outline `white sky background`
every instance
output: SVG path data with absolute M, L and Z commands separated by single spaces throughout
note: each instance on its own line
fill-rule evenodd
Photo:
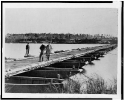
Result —
M 50 33 L 48 32 L 55 33 L 65 33 L 69 32 L 70 33 L 75 33 L 92 34 L 109 34 L 113 36 L 117 36 L 118 30 L 118 9 L 116 8 L 6 8 L 5 11 L 5 33 L 24 33 L 28 32 L 37 33 L 43 33 L 41 32 Z

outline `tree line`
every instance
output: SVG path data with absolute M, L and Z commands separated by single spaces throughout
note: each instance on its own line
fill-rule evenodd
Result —
M 8 33 L 5 37 L 5 43 L 28 43 L 26 42 L 35 43 L 47 42 L 49 41 L 53 43 L 59 43 L 78 44 L 89 43 L 87 44 L 92 43 L 96 43 L 94 44 L 101 43 L 106 43 L 104 44 L 111 43 L 115 43 L 113 44 L 117 43 L 117 37 L 114 37 L 109 35 L 97 34 L 93 35 L 87 34 L 77 34 L 65 33 L 67 34 L 62 33 L 58 34 L 59 33 L 30 33 L 20 34 Z

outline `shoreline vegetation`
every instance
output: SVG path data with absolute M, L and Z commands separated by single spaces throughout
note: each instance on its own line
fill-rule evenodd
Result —
M 108 35 L 100 34 L 102 35 L 98 34 L 93 35 L 87 34 L 79 34 L 63 33 L 59 33 L 61 34 L 55 33 L 28 33 L 22 34 L 24 33 L 19 34 L 9 33 L 5 36 L 5 43 L 28 43 L 26 42 L 33 43 L 42 43 L 40 42 L 48 43 L 46 42 L 51 41 L 51 43 L 56 44 L 116 44 L 117 42 L 117 37 L 112 36 Z
M 117 94 L 117 79 L 112 78 L 114 79 L 112 79 L 110 84 L 109 84 L 101 77 L 98 76 L 98 74 L 96 78 L 87 79 L 89 80 L 86 81 L 82 83 L 84 84 L 79 84 L 81 83 L 77 81 L 73 81 L 75 80 L 68 78 L 66 81 L 68 82 L 62 87 L 57 87 L 51 84 L 49 87 L 50 88 L 46 88 L 46 92 L 49 93 L 62 93 L 77 94 Z

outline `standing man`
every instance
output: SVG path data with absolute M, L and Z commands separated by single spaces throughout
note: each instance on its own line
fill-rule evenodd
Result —
M 26 56 L 30 55 L 29 54 L 29 50 L 30 48 L 29 43 L 27 43 L 26 48 Z
M 41 57 L 43 62 L 43 54 L 45 49 L 45 45 L 42 43 L 41 47 L 40 45 L 40 50 L 41 50 L 39 58 L 39 62 L 41 62 Z
M 50 41 L 46 47 L 46 54 L 47 60 L 49 60 L 51 51 L 52 50 L 52 46 L 50 45 Z

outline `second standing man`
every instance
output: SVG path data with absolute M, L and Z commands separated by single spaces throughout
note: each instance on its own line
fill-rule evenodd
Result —
M 40 45 L 40 50 L 41 50 L 39 58 L 39 62 L 41 62 L 41 57 L 43 62 L 43 54 L 45 49 L 45 45 L 42 43 L 41 47 Z

